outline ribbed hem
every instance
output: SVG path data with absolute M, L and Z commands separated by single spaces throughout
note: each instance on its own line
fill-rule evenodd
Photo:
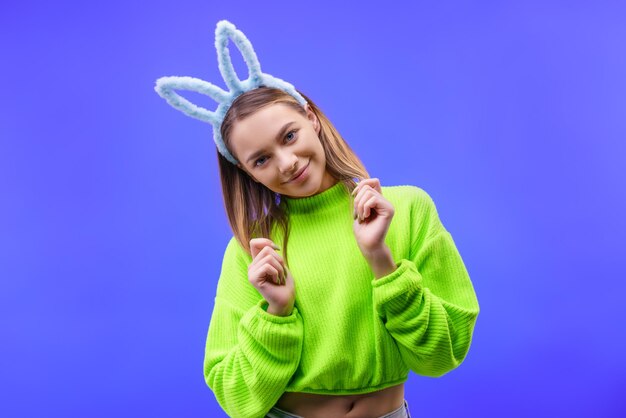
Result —
M 345 395 L 352 395 L 369 393 L 377 391 L 403 383 L 405 383 L 408 379 L 408 368 L 407 371 L 403 376 L 397 379 L 371 386 L 355 388 L 337 388 L 333 389 L 313 388 L 304 386 L 288 385 L 285 392 L 297 392 L 315 394 Z
M 287 206 L 288 212 L 292 214 L 301 213 L 309 213 L 317 211 L 323 208 L 331 208 L 346 202 L 350 197 L 350 196 L 346 187 L 342 181 L 338 181 L 337 183 L 326 190 L 320 193 L 310 196 L 298 198 L 294 198 L 283 196 L 283 198 Z

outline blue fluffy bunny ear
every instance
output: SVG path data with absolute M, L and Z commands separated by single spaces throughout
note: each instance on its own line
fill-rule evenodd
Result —
M 200 79 L 186 76 L 168 76 L 159 78 L 156 82 L 155 91 L 173 107 L 190 116 L 200 120 L 214 125 L 220 122 L 220 118 L 216 113 L 195 105 L 175 92 L 174 90 L 185 90 L 200 93 L 208 96 L 221 103 L 229 99 L 229 93 L 210 83 Z
M 221 125 L 229 108 L 237 97 L 244 92 L 263 86 L 281 89 L 295 98 L 301 105 L 306 106 L 307 102 L 301 94 L 289 83 L 277 77 L 261 72 L 261 67 L 252 45 L 245 35 L 230 22 L 226 20 L 222 20 L 217 23 L 215 34 L 215 43 L 219 64 L 219 70 L 230 91 L 226 91 L 206 81 L 196 78 L 184 76 L 172 76 L 159 78 L 156 82 L 155 91 L 173 107 L 187 115 L 213 125 L 213 138 L 219 152 L 233 164 L 238 164 L 237 160 L 228 150 L 221 135 Z M 233 41 L 241 53 L 248 68 L 249 78 L 243 81 L 239 79 L 234 69 L 228 47 L 229 38 Z M 179 95 L 175 90 L 183 90 L 192 91 L 209 96 L 219 104 L 214 112 L 194 104 Z
M 247 37 L 230 22 L 226 20 L 222 20 L 217 23 L 215 34 L 215 45 L 217 53 L 219 65 L 219 69 L 226 84 L 233 94 L 235 95 L 248 89 L 253 86 L 257 86 L 261 84 L 263 80 L 260 63 L 250 41 Z M 243 81 L 238 78 L 233 66 L 228 45 L 229 37 L 235 43 L 248 67 L 248 79 Z

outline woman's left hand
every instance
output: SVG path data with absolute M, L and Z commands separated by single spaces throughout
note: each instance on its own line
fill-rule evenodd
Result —
M 385 238 L 390 224 L 395 212 L 394 208 L 390 202 L 383 197 L 380 183 L 378 178 L 372 178 L 368 179 L 363 179 L 356 187 L 352 193 L 354 197 L 353 206 L 355 220 L 353 226 L 355 236 L 359 247 L 362 253 L 366 256 L 382 249 L 385 245 Z

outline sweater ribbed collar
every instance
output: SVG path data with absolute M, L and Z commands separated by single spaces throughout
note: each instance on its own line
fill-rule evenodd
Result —
M 347 202 L 349 198 L 349 194 L 347 189 L 343 182 L 339 181 L 337 183 L 326 190 L 320 193 L 310 196 L 298 198 L 293 198 L 286 196 L 282 196 L 286 204 L 290 214 L 296 214 L 317 212 L 321 210 L 337 207 L 343 203 Z

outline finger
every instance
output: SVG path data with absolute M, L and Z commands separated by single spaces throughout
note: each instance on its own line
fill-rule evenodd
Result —
M 283 281 L 284 275 L 284 268 L 282 262 L 279 260 L 274 256 L 276 254 L 268 254 L 268 255 L 262 258 L 261 263 L 264 264 L 268 264 L 275 268 L 278 273 L 278 275 L 279 283 Z
M 374 195 L 365 202 L 363 206 L 363 215 L 364 213 L 363 219 L 366 219 L 370 217 L 372 209 L 376 208 L 379 200 L 379 197 L 376 195 Z
M 277 250 L 281 249 L 273 243 L 270 239 L 264 238 L 254 238 L 250 240 L 250 245 L 251 255 L 253 260 L 264 247 L 269 246 Z
M 369 182 L 367 184 L 379 193 L 383 194 L 382 193 L 382 189 L 381 187 L 380 180 L 377 178 L 371 178 Z
M 259 271 L 265 274 L 260 275 L 266 279 L 265 281 L 270 281 L 275 284 L 279 285 L 280 283 L 280 279 L 278 270 L 273 267 L 273 266 L 269 264 L 265 264 L 261 270 Z
M 251 265 L 262 265 L 269 262 L 273 265 L 279 270 L 279 274 L 281 281 L 284 281 L 284 275 L 285 277 L 284 268 L 284 261 L 283 257 L 270 247 L 266 245 L 257 255 L 251 264 Z
M 263 264 L 262 263 L 263 258 L 270 254 L 274 252 L 274 251 L 271 246 L 265 245 L 260 249 L 262 250 L 256 250 L 256 254 L 252 261 L 251 265 L 259 264 Z
M 269 264 L 262 264 L 255 273 L 254 277 L 256 277 L 259 284 L 261 285 L 265 282 L 269 282 L 273 283 L 278 284 L 278 280 L 279 274 L 277 270 L 273 266 Z
M 284 264 L 284 260 L 282 256 L 275 251 L 272 247 L 266 246 L 258 253 L 257 257 L 258 259 L 262 259 L 267 256 L 270 255 L 280 262 L 282 264 Z
M 255 254 L 253 258 L 255 259 L 267 254 L 276 252 L 276 249 L 281 249 L 277 246 L 271 241 L 268 240 L 264 242 L 259 244 L 259 243 L 255 244 L 254 254 L 255 252 Z M 252 254 L 253 253 L 252 248 L 251 246 L 250 248 L 250 253 Z
M 355 200 L 355 218 L 359 218 L 360 221 L 365 218 L 364 211 L 364 203 L 372 197 L 377 195 L 376 191 L 369 186 L 365 186 L 359 193 Z
M 380 182 L 381 181 L 377 178 L 370 178 L 368 179 L 364 179 L 360 181 L 352 192 L 352 196 L 356 196 L 361 188 L 366 185 L 370 186 L 371 187 L 375 190 L 382 194 L 382 190 Z
M 360 214 L 359 210 L 359 206 L 361 199 L 362 201 L 364 191 L 368 189 L 370 187 L 364 186 L 360 188 L 360 189 L 355 196 L 353 201 L 354 213 L 355 218 Z

